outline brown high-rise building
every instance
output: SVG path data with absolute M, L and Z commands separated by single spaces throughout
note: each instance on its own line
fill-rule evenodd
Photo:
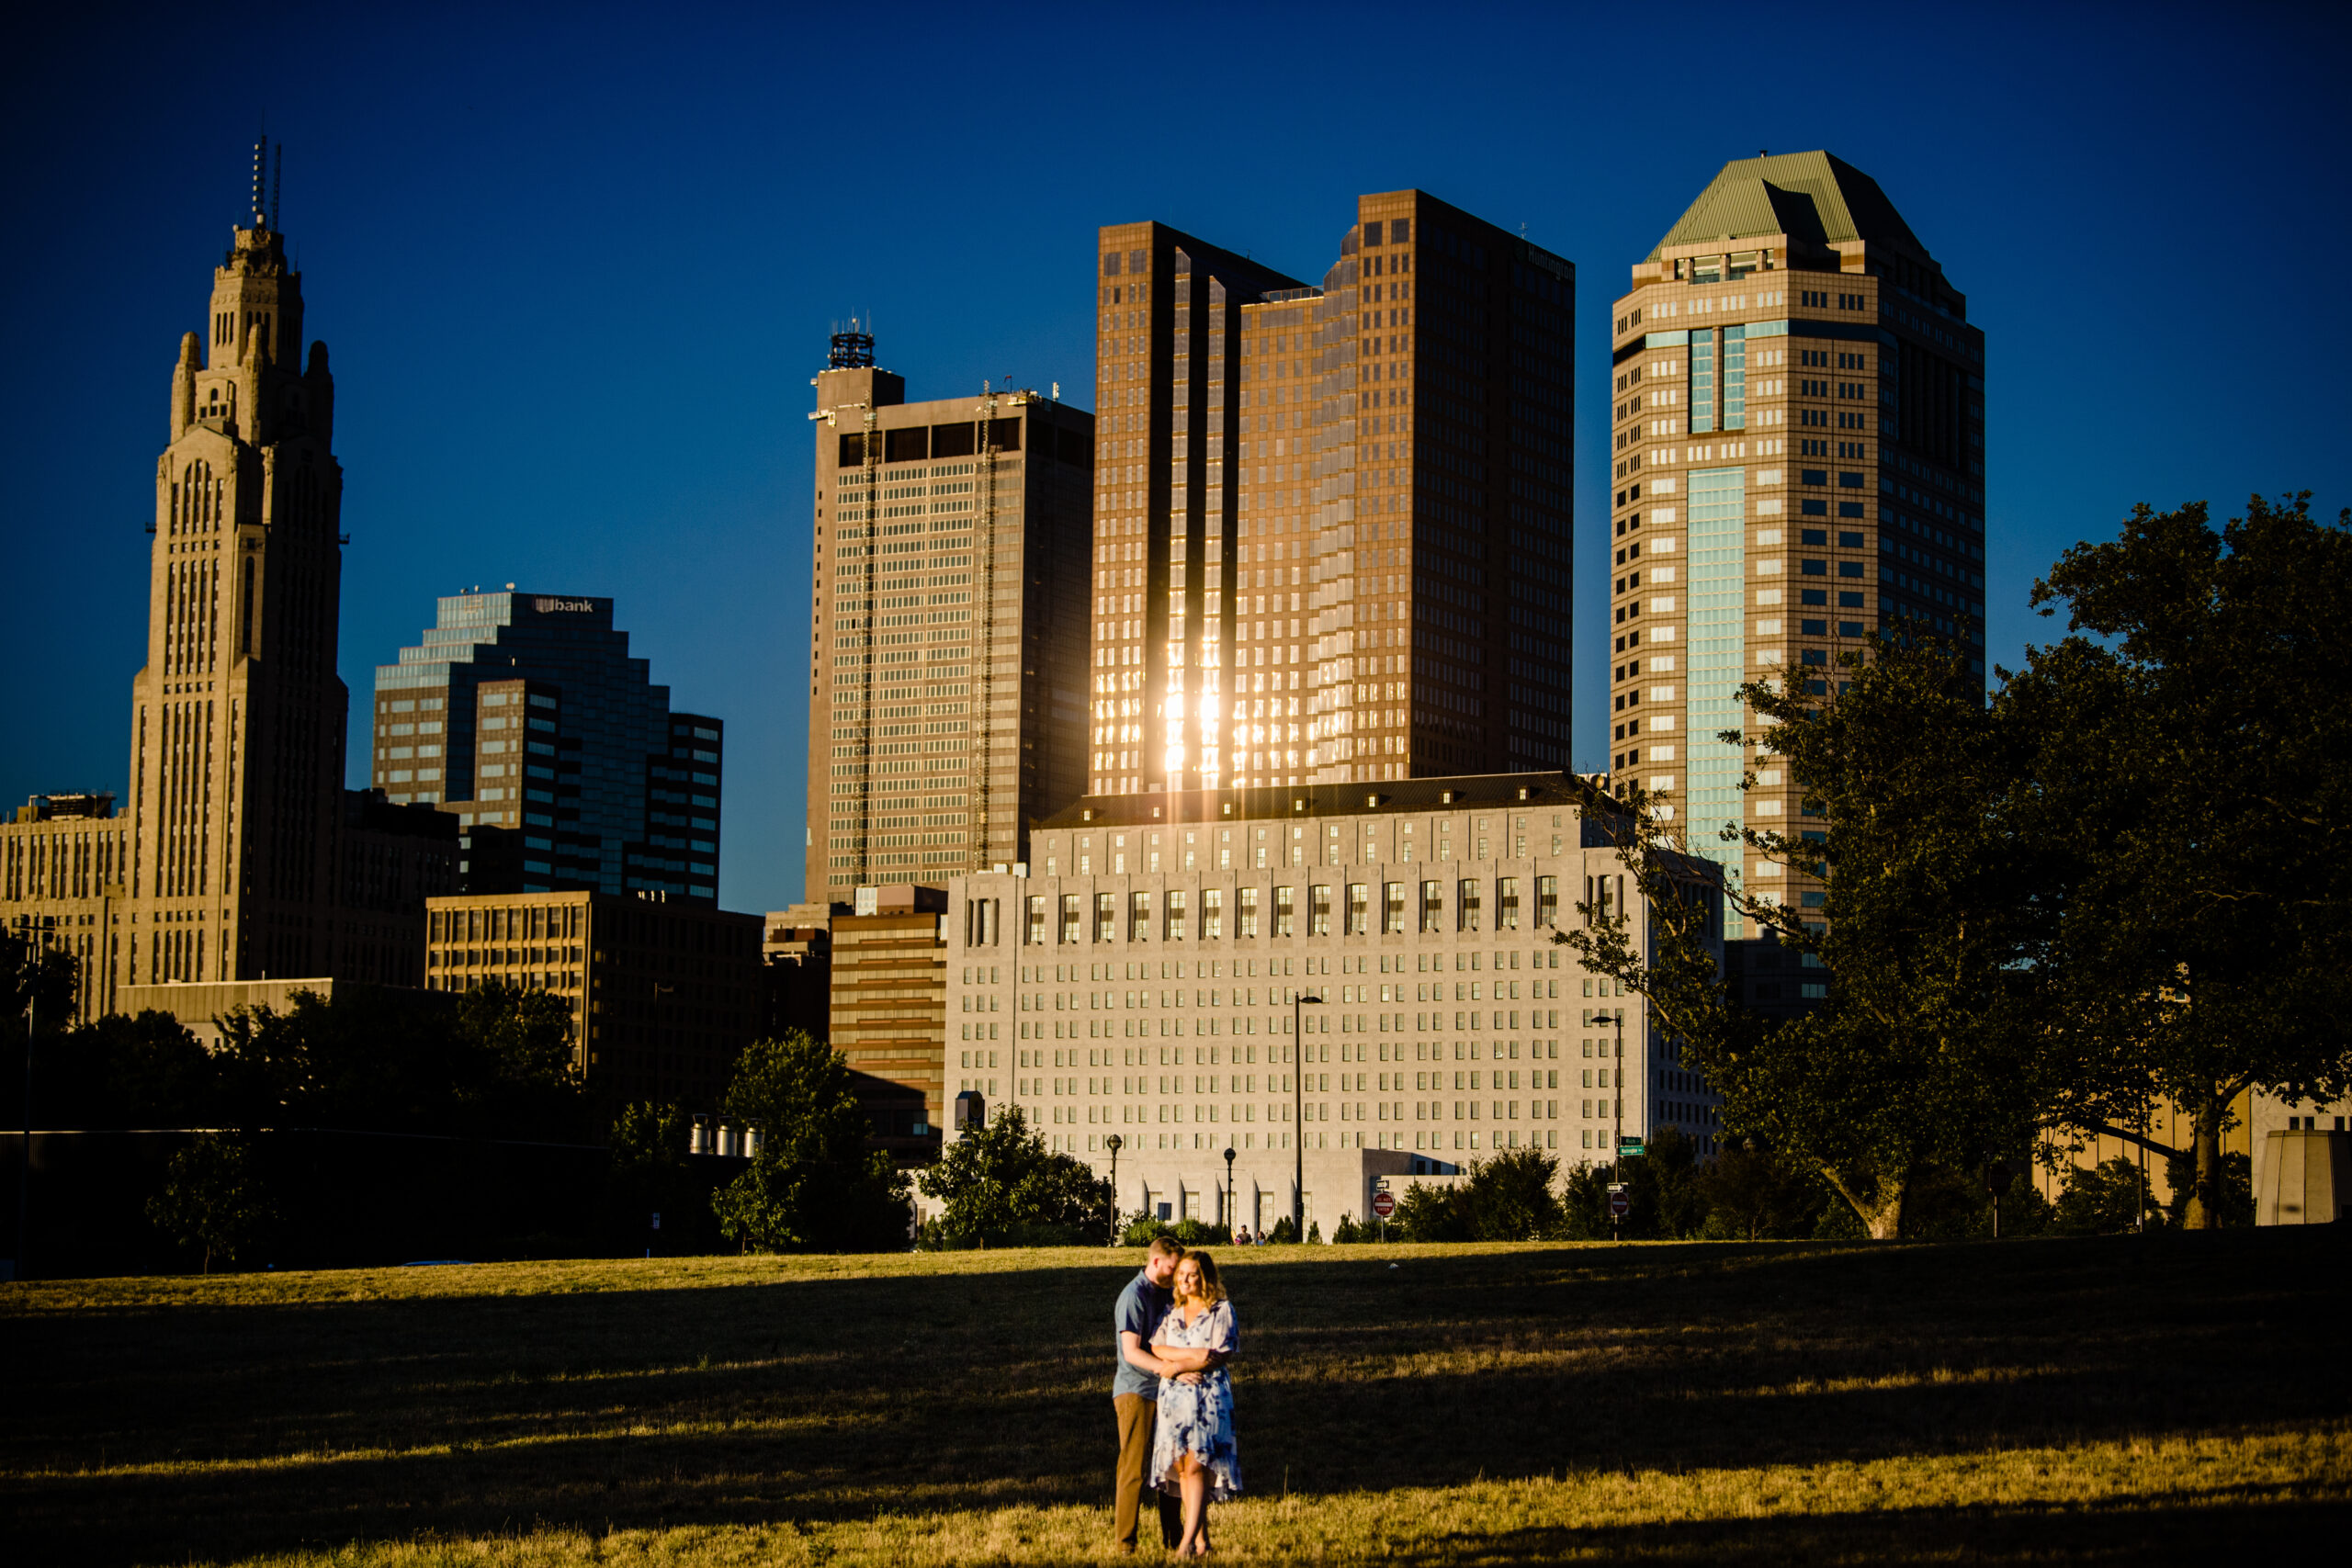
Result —
M 1006 389 L 965 398 L 907 403 L 903 378 L 874 366 L 872 336 L 854 330 L 834 335 L 831 366 L 818 377 L 809 757 L 805 884 L 811 903 L 846 902 L 858 886 L 918 882 L 1025 860 L 1028 822 L 1085 792 L 1087 486 L 1092 460 L 1092 416 L 1033 390 Z
M 301 280 L 259 197 L 258 153 L 254 212 L 214 273 L 206 332 L 187 333 L 172 377 L 167 445 L 156 466 L 146 663 L 133 680 L 126 840 L 119 853 L 70 886 L 85 890 L 38 911 L 104 979 L 85 987 L 85 1012 L 115 1008 L 121 987 L 314 977 L 420 984 L 424 976 L 423 899 L 452 886 L 456 823 L 342 787 L 348 693 L 337 675 L 342 473 L 332 446 L 335 399 L 323 344 L 304 344 Z M 36 822 L 0 831 L 60 840 L 60 829 Z M 173 1010 L 203 1016 L 207 999 L 193 995 Z
M 1966 302 L 1873 180 L 1823 152 L 1732 161 L 1632 273 L 1632 289 L 1613 306 L 1612 771 L 1639 779 L 1688 824 L 1692 852 L 1721 860 L 1736 886 L 1802 908 L 1824 901 L 1819 881 L 1717 839 L 1725 821 L 1802 833 L 1801 792 L 1772 758 L 1718 741 L 1722 731 L 1757 732 L 1735 694 L 1741 682 L 1785 674 L 1815 695 L 1832 696 L 1840 655 L 1866 649 L 1873 637 L 1909 626 L 1951 637 L 1982 673 L 1984 595 L 1984 334 L 1966 321 Z M 1804 978 L 1759 969 L 1751 999 L 1796 1002 L 1812 993 Z M 1752 762 L 1758 787 L 1738 788 Z
M 1089 787 L 1095 795 L 1361 781 L 1567 766 L 1570 673 L 1573 265 L 1418 190 L 1364 196 L 1319 287 L 1308 286 L 1154 222 L 1104 227 L 1098 243 L 1098 404 Z

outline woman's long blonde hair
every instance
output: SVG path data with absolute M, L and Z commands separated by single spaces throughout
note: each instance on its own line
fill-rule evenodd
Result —
M 1220 1280 L 1216 1266 L 1211 1255 L 1204 1250 L 1193 1249 L 1185 1252 L 1178 1264 L 1177 1273 L 1180 1279 L 1185 1263 L 1195 1263 L 1199 1265 L 1202 1290 L 1197 1299 L 1206 1305 L 1213 1306 L 1228 1299 Z

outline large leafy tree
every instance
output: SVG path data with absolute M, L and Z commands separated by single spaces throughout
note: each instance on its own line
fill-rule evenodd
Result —
M 1049 1149 L 1043 1135 L 1030 1131 L 1018 1106 L 1008 1106 L 995 1114 L 984 1127 L 968 1131 L 946 1145 L 940 1160 L 922 1173 L 918 1184 L 924 1195 L 943 1203 L 938 1224 L 941 1235 L 950 1243 L 1100 1240 L 1108 1230 L 1112 1190 L 1109 1183 L 1079 1160 Z
M 26 1051 L 31 1050 L 34 1104 L 42 1119 L 49 1117 L 45 1075 L 55 1073 L 61 1064 L 56 1046 L 72 1021 L 77 996 L 78 959 L 59 948 L 40 947 L 10 932 L 0 933 L 0 1029 L 7 1043 L 0 1049 L 0 1070 L 8 1080 L 0 1084 L 0 1105 L 11 1124 L 21 1124 L 27 1073 Z M 35 1038 L 28 1039 L 28 1021 Z
M 1676 1052 L 1726 1097 L 1725 1126 L 1733 1135 L 1755 1134 L 1819 1175 L 1876 1237 L 1901 1235 L 1906 1195 L 1930 1165 L 1971 1164 L 1987 1149 L 2019 1146 L 2030 1137 L 2036 1082 L 2031 1040 L 2052 905 L 2039 893 L 2059 868 L 2022 854 L 2016 791 L 2027 739 L 2002 704 L 1986 705 L 1955 650 L 1929 640 L 1886 639 L 1869 659 L 1849 656 L 1834 702 L 1785 680 L 1747 684 L 1739 693 L 1758 719 L 1760 741 L 1729 731 L 1722 739 L 1754 749 L 1748 787 L 1783 768 L 1804 791 L 1798 824 L 1785 829 L 1724 824 L 1720 835 L 1769 862 L 1821 871 L 1827 891 L 1818 908 L 1792 908 L 1764 886 L 1733 886 L 1728 902 L 1764 933 L 1815 965 L 1827 995 L 1805 1015 L 1772 1021 L 1745 1010 L 1728 992 L 1709 929 L 1709 897 L 1694 897 L 1689 846 L 1638 789 L 1620 802 L 1589 787 L 1588 812 L 1613 836 L 1652 910 L 1649 944 L 1638 951 L 1623 913 L 1579 908 L 1589 923 L 1562 935 L 1589 965 L 1642 996 Z
M 222 1019 L 223 1039 L 213 1058 L 227 1117 L 241 1125 L 299 1125 L 524 1136 L 577 1135 L 584 1097 L 571 1063 L 569 1010 L 551 996 L 497 984 L 460 997 L 344 984 L 330 998 L 299 992 L 286 1009 L 243 1009 Z
M 723 1105 L 729 1117 L 761 1127 L 761 1148 L 749 1169 L 714 1197 L 722 1234 L 764 1251 L 871 1251 L 905 1244 L 910 1218 L 907 1178 L 893 1168 L 888 1154 L 867 1147 L 872 1122 L 858 1100 L 846 1061 L 827 1043 L 797 1030 L 781 1038 L 754 1042 L 741 1055 Z
M 2053 961 L 2065 981 L 2051 990 L 2055 1123 L 2141 1145 L 2191 1176 L 2183 1223 L 2193 1229 L 2219 1224 L 2229 1204 L 2221 1146 L 2233 1100 L 2250 1089 L 2324 1101 L 2352 1093 L 2352 1037 L 2343 1023 L 2352 993 L 2352 513 L 2325 522 L 2301 495 L 2249 502 L 2245 515 L 2215 529 L 2202 502 L 2163 513 L 2140 506 L 2112 540 L 2071 548 L 2032 594 L 2044 615 L 2065 614 L 2071 636 L 2036 652 L 2011 687 L 2042 713 L 2048 843 L 2078 863 Z M 2188 1136 L 2157 1137 L 2149 1108 L 2168 1100 Z

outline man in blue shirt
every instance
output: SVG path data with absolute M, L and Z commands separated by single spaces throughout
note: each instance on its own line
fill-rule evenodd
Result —
M 1151 1339 L 1172 1303 L 1170 1285 L 1185 1248 L 1164 1235 L 1152 1241 L 1143 1268 L 1120 1293 L 1114 1310 L 1114 1332 L 1117 1355 L 1114 1388 L 1114 1414 L 1119 1438 L 1114 1513 L 1114 1550 L 1125 1555 L 1135 1551 L 1141 1495 L 1155 1435 L 1159 1378 L 1174 1371 L 1152 1353 Z M 1181 1540 L 1181 1511 L 1175 1500 L 1163 1494 L 1158 1496 L 1163 1545 L 1171 1548 Z

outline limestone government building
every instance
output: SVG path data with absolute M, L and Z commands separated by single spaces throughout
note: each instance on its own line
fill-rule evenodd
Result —
M 1538 1147 L 1571 1164 L 1608 1159 L 1617 1137 L 1676 1124 L 1713 1151 L 1716 1099 L 1674 1059 L 1671 1045 L 1628 1005 L 1621 1061 L 1613 1019 L 1622 1001 L 1556 939 L 1587 910 L 1627 911 L 1636 942 L 1648 942 L 1648 916 L 1606 835 L 1582 818 L 1564 775 L 1545 773 L 1276 788 L 1088 796 L 1034 828 L 1034 862 L 951 880 L 947 888 L 945 1077 L 950 1096 L 976 1095 L 989 1115 L 1014 1104 L 1052 1145 L 1109 1175 L 1115 1134 L 1120 1211 L 1266 1226 L 1291 1212 L 1295 1157 L 1305 1155 L 1306 1212 L 1328 1234 L 1343 1213 L 1363 1219 L 1374 1184 L 1386 1176 L 1450 1176 L 1491 1151 Z M 1721 922 L 1719 874 L 1694 857 L 1690 874 Z

